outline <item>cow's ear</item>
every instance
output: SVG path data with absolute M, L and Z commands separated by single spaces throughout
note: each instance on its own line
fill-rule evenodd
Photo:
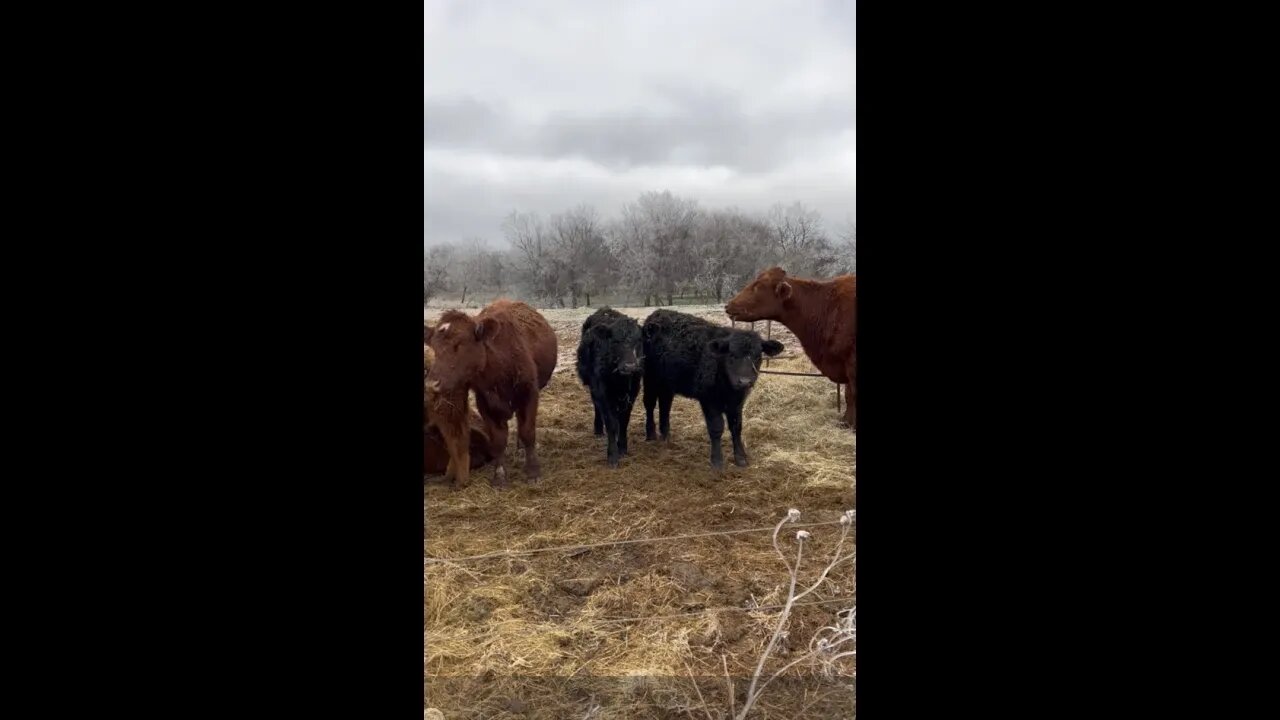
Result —
M 483 340 L 486 334 L 487 333 L 492 334 L 491 329 L 487 327 L 487 323 L 482 320 L 476 320 L 474 333 L 477 340 Z
M 612 334 L 610 329 L 607 325 L 599 324 L 593 327 L 591 331 L 596 337 L 602 340 L 607 340 L 611 338 Z
M 792 288 L 790 284 L 784 281 L 778 284 L 775 289 L 775 292 L 780 299 L 785 300 L 790 299 L 792 292 Z
M 783 344 L 778 341 L 774 341 L 770 339 L 762 341 L 762 348 L 764 353 L 772 357 L 781 353 L 784 348 Z
M 715 339 L 708 342 L 708 347 L 713 354 L 720 355 L 726 355 L 729 350 L 729 345 L 727 341 L 723 339 Z

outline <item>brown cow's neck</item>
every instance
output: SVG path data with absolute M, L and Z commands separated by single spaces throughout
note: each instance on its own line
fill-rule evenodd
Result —
M 834 283 L 794 278 L 786 278 L 792 289 L 792 295 L 783 305 L 783 311 L 779 319 L 797 338 L 815 366 L 822 370 L 828 344 L 824 340 L 828 330 L 827 319 L 834 310 Z

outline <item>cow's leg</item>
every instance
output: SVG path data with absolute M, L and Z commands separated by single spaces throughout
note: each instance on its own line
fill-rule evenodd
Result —
M 703 401 L 701 405 L 706 423 L 710 444 L 710 463 L 717 470 L 723 469 L 723 460 L 721 446 L 724 424 L 723 412 L 718 407 L 714 407 Z
M 605 435 L 605 424 L 604 419 L 606 411 L 606 406 L 601 398 L 593 391 L 591 396 L 593 405 L 595 433 L 596 437 Z
M 674 395 L 671 393 L 664 393 L 658 398 L 659 404 L 659 430 L 661 438 L 664 442 L 669 440 L 670 432 L 670 412 Z
M 536 420 L 540 394 L 536 391 L 532 391 L 524 403 L 518 407 L 517 413 L 518 429 L 518 436 L 524 447 L 525 455 L 524 471 L 528 482 L 532 482 L 540 478 L 540 465 L 536 453 Z
M 846 406 L 844 416 L 844 420 L 853 431 L 856 432 L 856 355 L 851 357 L 848 369 L 848 381 L 845 387 L 845 392 Z
M 451 423 L 439 428 L 445 444 L 449 459 L 446 471 L 445 479 L 455 491 L 466 487 L 469 483 L 470 461 L 469 430 L 464 418 L 460 428 Z
M 734 457 L 734 464 L 741 467 L 749 466 L 749 459 L 741 438 L 742 422 L 742 402 L 726 409 L 726 415 L 732 442 Z
M 607 463 L 610 468 L 618 468 L 620 455 L 619 448 L 619 433 L 620 427 L 618 413 L 611 400 L 616 403 L 616 399 L 605 396 L 600 403 L 607 435 Z
M 646 414 L 645 430 L 646 436 L 646 441 L 652 441 L 656 440 L 654 417 L 654 409 L 657 402 L 658 396 L 657 392 L 651 389 L 651 383 L 646 381 L 643 388 L 643 398 Z
M 635 394 L 638 388 L 634 386 L 630 388 L 627 396 L 623 398 L 618 407 L 619 415 L 619 429 L 618 446 L 620 454 L 624 456 L 628 454 L 628 429 L 632 411 L 636 399 Z
M 505 465 L 505 451 L 508 439 L 508 420 L 494 417 L 485 417 L 486 428 L 490 441 L 490 450 L 493 457 L 492 463 L 494 468 L 494 473 L 490 484 L 496 487 L 505 487 L 508 483 Z

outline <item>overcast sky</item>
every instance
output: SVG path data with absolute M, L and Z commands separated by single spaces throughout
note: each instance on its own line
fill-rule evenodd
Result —
M 425 245 L 477 236 L 502 246 L 501 221 L 511 210 L 536 211 L 545 217 L 586 202 L 609 218 L 645 190 L 668 190 L 710 209 L 733 205 L 749 211 L 765 210 L 771 203 L 802 201 L 822 212 L 829 230 L 856 216 L 855 0 L 425 0 L 424 111 Z

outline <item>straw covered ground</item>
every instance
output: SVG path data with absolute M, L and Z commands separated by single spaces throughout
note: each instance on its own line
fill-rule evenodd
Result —
M 591 400 L 573 370 L 581 323 L 592 309 L 541 311 L 558 333 L 559 365 L 539 404 L 537 440 L 543 475 L 538 485 L 525 484 L 513 424 L 507 459 L 512 486 L 501 492 L 490 487 L 491 469 L 474 471 L 470 487 L 456 493 L 429 477 L 424 484 L 424 583 L 425 681 L 427 704 L 448 718 L 725 718 L 741 703 L 751 676 L 779 618 L 776 607 L 786 601 L 789 575 L 772 547 L 768 531 L 445 562 L 437 561 L 497 552 L 767 527 L 772 528 L 792 507 L 802 510 L 801 523 L 830 523 L 809 529 L 800 575 L 801 588 L 816 580 L 830 558 L 841 527 L 833 521 L 854 505 L 855 435 L 838 425 L 834 385 L 824 378 L 762 375 L 744 409 L 743 438 L 753 464 L 742 469 L 727 462 L 722 476 L 710 468 L 705 424 L 696 401 L 677 396 L 671 412 L 671 443 L 644 443 L 644 404 L 637 400 L 630 428 L 630 453 L 615 471 L 606 467 L 604 439 L 593 436 Z M 829 677 L 807 661 L 767 688 L 751 718 L 853 717 L 854 700 L 851 662 Z M 852 562 L 832 570 L 828 581 L 793 610 L 788 632 L 766 666 L 766 675 L 801 655 L 817 629 L 836 623 L 836 612 L 853 606 L 855 583 Z M 776 322 L 771 334 L 788 348 L 765 369 L 816 373 L 792 334 Z M 728 324 L 720 305 L 677 309 Z M 795 526 L 784 526 L 779 545 L 794 560 Z M 653 308 L 619 308 L 642 321 Z M 441 310 L 429 307 L 424 318 L 434 322 Z M 851 533 L 841 553 L 853 550 Z M 727 429 L 723 448 L 731 456 Z

